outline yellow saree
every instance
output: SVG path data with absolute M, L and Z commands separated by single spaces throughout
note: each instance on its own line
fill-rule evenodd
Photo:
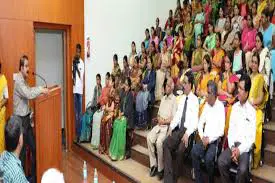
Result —
M 4 132 L 6 117 L 6 108 L 4 105 L 0 110 L 0 154 L 4 151 L 5 147 L 5 143 Z M 0 78 L 0 101 L 3 100 L 4 96 L 4 90 L 6 86 L 7 88 L 7 81 L 5 76 L 3 74 Z
M 257 75 L 251 76 L 252 85 L 250 90 L 249 97 L 249 101 L 251 101 L 256 100 L 259 96 L 263 94 L 262 92 L 264 92 L 264 95 L 263 100 L 261 104 L 256 106 L 256 134 L 255 143 L 256 147 L 254 151 L 254 163 L 253 167 L 256 168 L 260 165 L 259 164 L 261 157 L 262 134 L 262 130 L 264 119 L 264 115 L 263 111 L 266 103 L 268 99 L 268 93 L 264 78 L 262 74 L 258 73 Z

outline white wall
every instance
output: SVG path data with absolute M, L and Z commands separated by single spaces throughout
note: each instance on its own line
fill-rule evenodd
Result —
M 124 55 L 128 56 L 131 50 L 131 42 L 135 40 L 137 47 L 137 51 L 139 52 L 141 43 L 144 39 L 145 35 L 144 33 L 145 29 L 155 25 L 156 16 L 160 18 L 160 25 L 163 27 L 167 18 L 169 13 L 169 9 L 175 9 L 176 5 L 176 0 L 84 0 L 85 38 L 90 37 L 91 53 L 90 61 L 85 58 L 85 83 L 86 89 L 85 94 L 86 100 L 86 104 L 92 100 L 93 90 L 95 83 L 95 77 L 97 73 L 100 73 L 102 77 L 102 83 L 104 87 L 105 75 L 107 71 L 111 72 L 112 66 L 112 58 L 114 53 L 118 54 L 120 66 L 122 67 L 122 59 Z

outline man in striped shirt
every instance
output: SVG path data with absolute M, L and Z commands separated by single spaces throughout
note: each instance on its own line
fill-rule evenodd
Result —
M 3 179 L 5 183 L 28 183 L 28 182 L 25 176 L 19 157 L 23 144 L 23 133 L 22 122 L 20 118 L 15 116 L 12 116 L 5 126 L 5 139 L 6 151 L 5 151 L 1 154 L 0 161 L 0 171 L 3 172 Z

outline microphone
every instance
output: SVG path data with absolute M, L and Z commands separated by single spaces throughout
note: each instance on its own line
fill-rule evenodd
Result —
M 47 83 L 45 79 L 40 75 L 34 72 L 32 74 L 38 77 L 45 83 L 47 89 Z

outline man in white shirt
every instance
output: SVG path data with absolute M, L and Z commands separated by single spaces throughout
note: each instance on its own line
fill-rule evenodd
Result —
M 199 135 L 201 139 L 200 143 L 195 144 L 191 152 L 192 160 L 193 167 L 195 171 L 196 182 L 199 183 L 203 182 L 203 179 L 200 168 L 200 163 L 202 159 L 204 159 L 208 175 L 209 182 L 212 183 L 214 180 L 214 160 L 216 152 L 217 142 L 218 139 L 223 136 L 224 132 L 225 122 L 225 112 L 223 103 L 217 99 L 217 86 L 213 80 L 210 80 L 207 84 L 207 92 L 208 90 L 207 102 L 205 105 L 199 120 L 198 129 Z
M 158 172 L 158 177 L 160 181 L 163 177 L 164 172 L 163 157 L 163 141 L 165 140 L 168 130 L 169 125 L 175 114 L 177 109 L 177 105 L 176 98 L 172 92 L 174 89 L 174 83 L 172 78 L 169 78 L 165 86 L 165 91 L 166 95 L 162 97 L 158 113 L 157 119 L 158 123 L 150 132 L 147 136 L 147 143 L 149 152 L 150 164 L 150 176 L 155 176 L 156 172 L 157 170 Z M 156 145 L 157 155 L 157 160 L 156 157 L 155 147 Z
M 163 144 L 164 156 L 164 183 L 172 183 L 177 182 L 177 177 L 178 179 L 180 169 L 178 168 L 182 163 L 184 154 L 188 148 L 188 143 L 190 135 L 197 129 L 198 119 L 199 104 L 198 99 L 192 92 L 192 88 L 194 84 L 194 77 L 191 71 L 187 71 L 184 76 L 183 80 L 184 94 L 185 94 L 181 99 L 178 106 L 177 111 L 173 119 L 170 124 L 168 132 L 168 136 Z M 176 170 L 173 170 L 172 158 L 175 152 L 176 158 L 177 166 Z
M 76 54 L 73 61 L 72 71 L 73 79 L 73 88 L 74 100 L 75 118 L 75 124 L 76 140 L 79 141 L 79 139 L 81 131 L 81 122 L 82 104 L 83 87 L 84 69 L 84 63 L 82 59 L 80 58 L 81 52 L 81 46 L 82 45 L 78 44 L 76 46 Z
M 220 156 L 218 160 L 218 165 L 221 177 L 223 183 L 227 183 L 231 182 L 229 178 L 229 170 L 233 161 L 239 166 L 238 171 L 235 182 L 238 183 L 246 182 L 248 177 L 249 155 L 250 146 L 251 147 L 255 140 L 256 130 L 256 112 L 252 105 L 248 101 L 249 92 L 251 87 L 251 81 L 249 75 L 242 75 L 242 76 L 238 85 L 238 96 L 239 102 L 235 103 L 232 108 L 230 119 L 228 135 L 228 140 L 229 146 Z

